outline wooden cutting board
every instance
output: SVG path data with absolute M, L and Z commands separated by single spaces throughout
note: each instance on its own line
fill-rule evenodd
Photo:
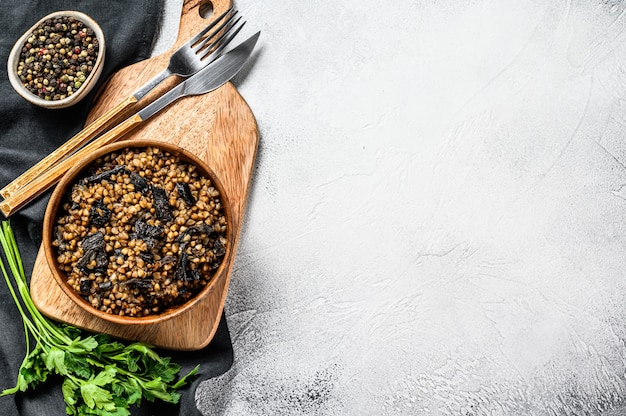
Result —
M 251 110 L 232 84 L 228 83 L 218 89 L 205 95 L 181 99 L 124 137 L 125 140 L 140 139 L 154 139 L 176 144 L 192 152 L 206 162 L 220 179 L 233 206 L 233 225 L 236 237 L 232 247 L 235 255 L 258 143 L 257 125 Z M 177 350 L 196 350 L 207 346 L 216 332 L 222 313 L 232 271 L 234 254 L 223 277 L 213 283 L 208 295 L 192 309 L 182 315 L 151 325 L 121 325 L 102 320 L 79 309 L 57 284 L 52 275 L 41 246 L 35 265 L 31 281 L 31 293 L 36 306 L 46 315 L 54 319 L 91 331 L 105 333 L 122 339 L 143 341 L 159 347 Z M 116 73 L 99 93 L 88 118 L 88 123 L 130 95 L 139 87 L 166 67 L 171 53 L 209 23 L 212 17 L 218 16 L 231 6 L 231 0 L 212 0 L 213 13 L 206 19 L 200 15 L 200 10 L 205 8 L 209 0 L 185 0 L 182 9 L 179 33 L 176 43 L 169 52 L 146 60 L 125 68 Z M 169 87 L 175 84 L 176 80 L 170 80 L 148 96 L 144 106 Z

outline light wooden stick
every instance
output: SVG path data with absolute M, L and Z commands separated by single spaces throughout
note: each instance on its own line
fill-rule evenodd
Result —
M 110 122 L 115 119 L 127 109 L 136 103 L 137 99 L 133 96 L 130 96 L 112 108 L 95 120 L 66 142 L 6 186 L 0 190 L 0 194 L 5 200 L 9 199 L 21 188 L 36 178 L 52 166 L 62 160 L 98 135 L 108 127 Z
M 23 206 L 28 203 L 58 182 L 62 176 L 82 159 L 101 147 L 105 145 L 116 141 L 143 121 L 139 115 L 135 114 L 109 131 L 64 160 L 54 166 L 51 167 L 42 174 L 15 192 L 0 204 L 0 211 L 7 217 L 8 217 Z

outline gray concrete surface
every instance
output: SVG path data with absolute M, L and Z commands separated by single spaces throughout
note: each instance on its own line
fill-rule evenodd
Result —
M 260 47 L 251 66 L 234 82 L 257 116 L 262 142 L 226 308 L 236 360 L 229 373 L 204 383 L 197 393 L 198 407 L 207 415 L 626 415 L 626 272 L 626 5 L 617 1 L 523 1 L 465 0 L 376 2 L 368 0 L 286 2 L 274 3 L 243 0 L 234 2 L 249 21 L 247 31 L 262 30 Z

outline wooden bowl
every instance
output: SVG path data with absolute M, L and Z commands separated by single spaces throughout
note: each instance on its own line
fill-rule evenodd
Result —
M 30 28 L 17 40 L 9 54 L 7 65 L 7 70 L 10 83 L 18 94 L 30 103 L 49 109 L 59 109 L 68 107 L 77 103 L 85 97 L 93 88 L 97 82 L 102 72 L 106 50 L 105 39 L 103 31 L 95 21 L 85 14 L 77 11 L 59 11 L 50 14 L 42 18 Z M 73 17 L 80 21 L 93 30 L 99 42 L 99 52 L 93 69 L 79 88 L 71 95 L 63 99 L 57 100 L 46 100 L 36 95 L 27 89 L 17 75 L 17 70 L 22 49 L 27 40 L 31 35 L 33 30 L 46 20 L 52 18 L 61 17 L 68 16 Z
M 81 309 L 87 313 L 103 320 L 117 324 L 138 325 L 149 325 L 159 323 L 185 313 L 190 310 L 210 292 L 213 285 L 222 278 L 223 274 L 228 273 L 228 268 L 233 251 L 233 246 L 235 239 L 235 230 L 233 224 L 233 211 L 222 184 L 213 171 L 202 161 L 198 157 L 178 146 L 160 141 L 146 140 L 134 140 L 118 142 L 104 147 L 85 158 L 73 168 L 67 172 L 55 189 L 48 204 L 44 217 L 43 232 L 43 244 L 45 257 L 55 281 L 67 296 Z M 86 175 L 86 171 L 93 162 L 100 157 L 112 152 L 127 148 L 144 148 L 147 147 L 156 147 L 179 157 L 181 161 L 195 165 L 200 173 L 210 179 L 213 185 L 219 192 L 227 223 L 226 237 L 227 241 L 225 253 L 218 268 L 214 273 L 211 279 L 198 293 L 182 304 L 152 315 L 137 317 L 115 315 L 97 309 L 84 299 L 67 284 L 65 273 L 59 269 L 56 250 L 53 246 L 54 230 L 59 211 L 68 193 L 76 182 Z

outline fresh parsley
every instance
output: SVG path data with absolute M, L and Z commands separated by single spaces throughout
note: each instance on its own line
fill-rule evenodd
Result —
M 181 367 L 166 357 L 161 357 L 147 344 L 138 342 L 127 345 L 113 340 L 106 334 L 86 335 L 73 326 L 58 324 L 48 319 L 39 312 L 32 301 L 15 237 L 8 221 L 3 221 L 0 232 L 0 243 L 7 265 L 0 258 L 0 266 L 10 292 L 23 320 L 26 338 L 27 353 L 21 365 L 15 387 L 3 390 L 0 396 L 9 395 L 32 388 L 45 381 L 53 374 L 63 377 L 62 391 L 68 415 L 128 416 L 130 405 L 140 406 L 142 399 L 153 401 L 157 399 L 170 403 L 177 403 L 181 397 L 177 390 L 184 386 L 198 371 L 198 366 L 186 375 L 176 380 Z M 8 271 L 9 269 L 16 287 L 12 284 Z

